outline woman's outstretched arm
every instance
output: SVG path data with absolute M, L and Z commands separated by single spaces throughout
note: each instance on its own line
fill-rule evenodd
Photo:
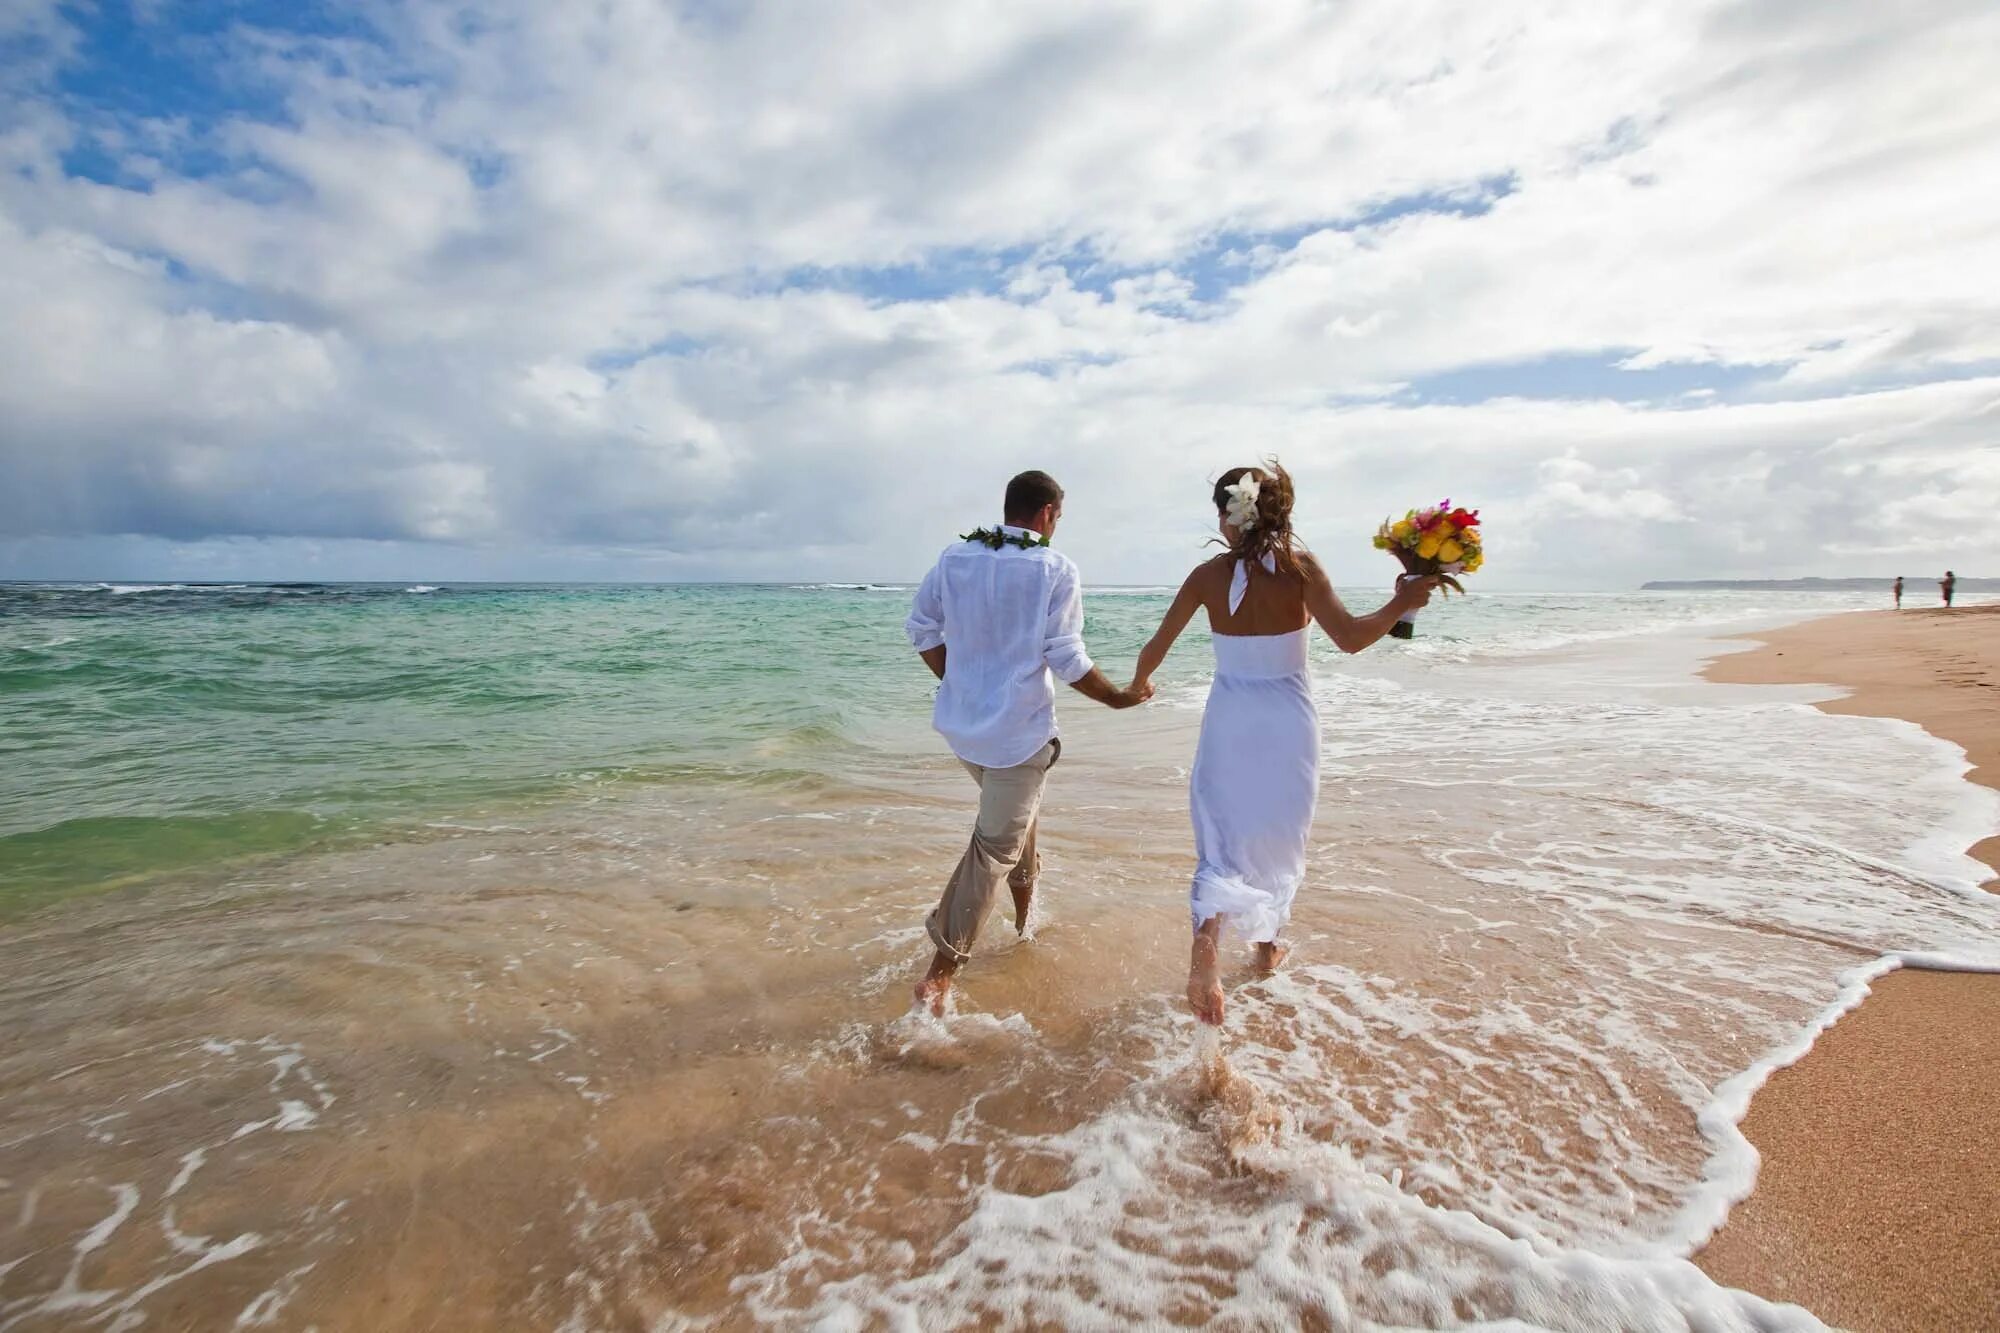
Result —
M 1404 613 L 1427 605 L 1432 591 L 1438 584 L 1436 576 L 1400 581 L 1391 599 L 1375 612 L 1358 617 L 1344 607 L 1319 563 L 1309 556 L 1301 555 L 1300 564 L 1306 583 L 1307 607 L 1313 618 L 1342 652 L 1352 654 L 1363 650 L 1383 637 Z
M 1135 692 L 1144 689 L 1150 694 L 1150 678 L 1164 661 L 1175 642 L 1204 602 L 1200 584 L 1205 567 L 1198 567 L 1187 578 L 1164 616 L 1159 628 L 1139 654 L 1132 687 Z

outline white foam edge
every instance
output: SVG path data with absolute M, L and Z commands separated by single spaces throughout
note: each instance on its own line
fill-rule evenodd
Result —
M 2000 830 L 2000 790 L 1972 781 L 1968 776 L 1976 767 L 1964 745 L 1930 731 L 1917 721 L 1884 713 L 1828 713 L 1818 705 L 1854 697 L 1856 689 L 1823 682 L 1736 685 L 1710 681 L 1701 673 L 1720 658 L 1767 647 L 1767 641 L 1752 637 L 1707 641 L 1695 673 L 1711 688 L 1754 692 L 1785 699 L 1790 705 L 1888 731 L 1932 748 L 1938 763 L 1916 782 L 1936 792 L 1940 803 L 1936 814 L 1900 854 L 1913 863 L 1916 876 L 1935 886 L 1981 902 L 1993 896 L 1983 887 L 1995 874 L 1974 856 L 1971 849 Z M 1767 628 L 1783 628 L 1844 613 L 1807 616 Z M 1881 868 L 1909 874 L 1913 869 L 1872 862 Z
M 1668 1243 L 1689 1256 L 1717 1235 L 1731 1211 L 1754 1191 L 1762 1156 L 1741 1131 L 1751 1101 L 1774 1074 L 1803 1060 L 1823 1033 L 1867 1000 L 1873 983 L 1905 967 L 1941 973 L 2000 973 L 2000 962 L 1962 953 L 1899 950 L 1839 974 L 1839 994 L 1793 1039 L 1718 1085 L 1695 1121 L 1715 1149 L 1702 1170 L 1702 1180 L 1668 1230 Z M 1969 851 L 2000 824 L 2000 794 L 1965 778 L 1975 768 L 1965 748 L 1909 720 L 1870 713 L 1840 713 L 1837 717 L 1919 741 L 1934 751 L 1940 762 L 1919 781 L 1939 792 L 1938 818 L 1902 852 L 1914 868 L 1861 859 L 1878 870 L 1905 875 L 1977 902 L 1993 899 L 1982 885 L 1988 874 Z M 1819 704 L 1854 696 L 1852 689 L 1822 682 L 1793 685 L 1718 685 L 1718 689 L 1790 692 L 1789 706 L 1817 712 Z M 1703 664 L 1767 645 L 1755 637 L 1705 641 Z M 1795 625 L 1821 616 L 1802 616 Z
M 1995 873 L 1971 853 L 1975 846 L 2000 830 L 2000 790 L 1972 781 L 1968 775 L 1977 767 L 1963 745 L 1931 732 L 1917 722 L 1885 715 L 1855 714 L 1847 715 L 1928 744 L 1938 755 L 1939 764 L 1916 784 L 1935 790 L 1941 804 L 1935 816 L 1924 825 L 1924 832 L 1906 847 L 1901 855 L 1915 863 L 1932 883 L 1978 901 L 1989 901 L 1992 896 L 1983 886 Z
M 1739 1128 L 1755 1095 L 1777 1071 L 1801 1061 L 1823 1033 L 1866 1000 L 1875 981 L 1901 968 L 2000 975 L 2000 963 L 1974 956 L 1928 951 L 1895 951 L 1839 974 L 1837 996 L 1792 1039 L 1717 1086 L 1709 1102 L 1697 1113 L 1697 1128 L 1715 1148 L 1703 1169 L 1703 1180 L 1677 1214 L 1664 1241 L 1681 1255 L 1692 1256 L 1724 1226 L 1730 1212 L 1753 1192 L 1762 1157 Z M 1907 719 L 1877 714 L 1835 714 L 1923 740 L 1937 751 L 1941 762 L 1926 778 L 1960 797 L 1903 854 L 1922 867 L 1915 876 L 1937 888 L 1980 899 L 1989 896 L 1978 879 L 1968 880 L 1951 871 L 1975 863 L 1968 849 L 1990 834 L 2000 795 L 1965 779 L 1973 767 L 1965 748 Z M 1739 686 L 1708 681 L 1719 689 L 1789 692 L 1791 706 L 1818 710 L 1817 703 L 1850 697 L 1854 690 L 1824 682 Z M 1729 640 L 1705 640 L 1697 674 L 1718 659 L 1767 646 L 1750 630 Z M 1764 628 L 1777 628 L 1824 618 L 1810 614 Z M 1911 870 L 1870 860 L 1877 868 L 1909 874 Z
M 1715 1148 L 1703 1169 L 1703 1180 L 1678 1213 L 1663 1242 L 1680 1256 L 1691 1257 L 1723 1227 L 1730 1212 L 1753 1192 L 1762 1156 L 1740 1129 L 1754 1096 L 1776 1072 L 1797 1063 L 1809 1053 L 1818 1037 L 1867 999 L 1873 982 L 1901 968 L 2000 975 L 2000 963 L 1955 954 L 1899 950 L 1840 974 L 1838 995 L 1797 1036 L 1718 1085 L 1708 1103 L 1697 1114 L 1698 1129 Z

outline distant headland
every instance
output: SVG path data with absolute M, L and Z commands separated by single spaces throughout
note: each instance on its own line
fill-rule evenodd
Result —
M 1858 578 L 1823 578 L 1720 580 L 1666 580 L 1650 581 L 1641 585 L 1641 590 L 1676 591 L 1848 591 L 1886 588 L 1895 576 Z M 2000 578 L 1972 578 L 1961 576 L 1956 581 L 1960 592 L 2000 592 Z M 1942 571 L 1904 574 L 1906 586 L 1913 590 L 1936 582 Z

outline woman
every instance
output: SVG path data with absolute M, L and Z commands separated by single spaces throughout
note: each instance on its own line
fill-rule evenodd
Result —
M 1272 460 L 1265 468 L 1234 468 L 1223 474 L 1212 491 L 1225 552 L 1192 571 L 1139 659 L 1131 690 L 1141 693 L 1197 610 L 1207 610 L 1217 662 L 1191 778 L 1191 807 L 1198 859 L 1190 895 L 1194 935 L 1187 995 L 1199 1019 L 1219 1025 L 1224 1007 L 1216 956 L 1224 924 L 1254 944 L 1256 965 L 1265 973 L 1278 967 L 1288 949 L 1279 938 L 1305 870 L 1305 851 L 1318 791 L 1319 727 L 1307 666 L 1307 630 L 1314 620 L 1344 652 L 1355 653 L 1381 639 L 1402 614 L 1426 605 L 1437 579 L 1405 576 L 1391 600 L 1372 614 L 1356 617 L 1343 607 L 1318 563 L 1296 543 L 1292 529 L 1293 487 L 1288 474 Z

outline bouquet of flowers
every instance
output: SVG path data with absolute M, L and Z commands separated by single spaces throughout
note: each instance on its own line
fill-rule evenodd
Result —
M 1402 519 L 1383 521 L 1374 539 L 1374 547 L 1392 552 L 1409 576 L 1438 576 L 1445 587 L 1464 593 L 1456 575 L 1474 573 L 1484 564 L 1478 512 L 1454 507 L 1448 499 L 1433 507 L 1408 511 Z M 1413 638 L 1415 611 L 1405 614 L 1391 630 L 1393 637 Z

